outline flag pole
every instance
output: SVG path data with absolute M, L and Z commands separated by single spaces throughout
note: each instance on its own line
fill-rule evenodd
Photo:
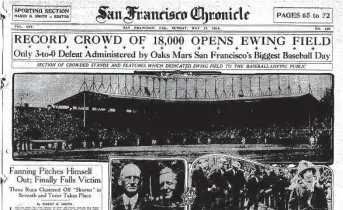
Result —
M 83 119 L 83 126 L 86 127 L 86 112 L 85 108 L 86 102 L 86 95 L 84 91 L 84 96 L 83 111 L 83 116 L 84 114 Z

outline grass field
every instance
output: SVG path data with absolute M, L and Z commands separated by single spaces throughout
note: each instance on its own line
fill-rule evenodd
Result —
M 184 158 L 188 161 L 192 161 L 200 156 L 208 154 L 224 154 L 247 159 L 263 163 L 291 163 L 298 162 L 301 160 L 308 160 L 317 163 L 332 163 L 333 150 L 315 149 L 309 148 L 309 145 L 298 145 L 295 147 L 288 147 L 277 145 L 270 145 L 252 144 L 243 146 L 239 144 L 213 144 L 211 145 L 180 145 L 148 146 L 120 147 L 109 147 L 99 148 L 83 149 L 51 151 L 33 151 L 14 153 L 14 158 L 19 160 L 65 160 L 88 161 L 107 161 L 109 156 L 122 156 L 145 157 L 180 157 Z

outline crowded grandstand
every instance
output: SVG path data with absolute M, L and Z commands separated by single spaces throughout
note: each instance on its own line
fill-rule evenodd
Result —
M 14 151 L 18 152 L 34 150 L 70 150 L 86 148 L 118 147 L 125 146 L 183 145 L 238 144 L 242 147 L 252 144 L 297 146 L 306 144 L 310 148 L 322 147 L 327 148 L 332 148 L 332 91 L 330 87 L 323 90 L 320 96 L 314 97 L 315 87 L 310 83 L 313 79 L 302 81 L 295 75 L 263 75 L 209 75 L 177 74 L 123 75 L 90 75 L 84 76 L 79 92 L 55 102 L 54 106 L 42 107 L 32 107 L 28 104 L 21 103 L 14 107 L 13 126 Z M 109 77 L 108 84 L 104 85 L 104 77 Z

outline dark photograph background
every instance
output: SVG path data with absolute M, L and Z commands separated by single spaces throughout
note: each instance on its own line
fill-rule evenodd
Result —
M 225 74 L 198 74 L 190 72 L 158 72 L 145 74 L 15 74 L 13 80 L 13 156 L 15 160 L 80 160 L 107 161 L 109 156 L 182 157 L 192 161 L 202 155 L 214 153 L 229 154 L 235 156 L 265 163 L 295 163 L 305 158 L 314 162 L 328 164 L 333 162 L 333 96 L 334 88 L 332 74 L 247 74 L 243 75 Z
M 176 172 L 176 180 L 177 182 L 175 191 L 174 196 L 181 200 L 181 196 L 185 191 L 185 186 L 186 182 L 185 178 L 186 169 L 186 165 L 185 161 L 179 159 L 171 160 L 155 159 L 157 160 L 146 160 L 124 159 L 111 159 L 110 163 L 111 167 L 111 193 L 112 200 L 123 194 L 123 190 L 122 187 L 118 186 L 118 181 L 122 168 L 127 164 L 131 163 L 137 165 L 141 171 L 142 183 L 142 187 L 140 190 L 140 194 L 146 197 L 152 197 L 156 198 L 161 196 L 160 189 L 160 185 L 159 181 L 160 171 L 166 167 L 171 168 L 175 174 Z

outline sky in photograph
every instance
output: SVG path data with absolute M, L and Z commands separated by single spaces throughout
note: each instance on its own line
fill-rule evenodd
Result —
M 32 107 L 45 107 L 78 93 L 83 82 L 86 81 L 88 87 L 92 85 L 93 77 L 97 88 L 104 82 L 99 91 L 104 93 L 111 82 L 114 91 L 117 86 L 119 77 L 119 83 L 122 89 L 125 83 L 125 75 L 93 75 L 71 74 L 16 74 L 14 80 L 14 105 L 17 106 L 23 103 L 27 103 Z M 262 92 L 266 93 L 270 84 L 272 91 L 275 92 L 280 88 L 284 92 L 288 90 L 288 86 L 291 88 L 292 94 L 298 94 L 300 88 L 302 93 L 308 93 L 310 83 L 312 94 L 319 100 L 320 100 L 324 94 L 326 89 L 332 87 L 332 79 L 331 75 L 262 75 L 260 78 L 260 85 Z M 242 88 L 245 95 L 248 95 L 250 88 L 250 78 L 248 74 L 242 77 L 229 75 L 221 75 L 219 76 L 198 76 L 197 86 L 194 77 L 188 81 L 187 86 L 188 96 L 194 96 L 195 85 L 197 87 L 200 97 L 204 97 L 205 85 L 205 79 L 207 80 L 206 90 L 210 96 L 214 96 L 215 85 L 217 87 L 217 91 L 219 95 L 223 92 L 223 85 L 227 96 L 233 87 L 236 96 Z M 174 97 L 175 93 L 175 80 L 169 80 L 165 86 L 165 80 L 161 80 L 161 95 L 163 95 L 166 87 L 168 91 L 168 97 Z M 128 90 L 132 89 L 132 83 L 136 92 L 139 88 L 139 76 L 126 75 L 126 82 Z M 255 75 L 251 77 L 251 86 L 254 96 L 258 95 L 259 89 L 259 76 Z M 184 78 L 178 81 L 178 94 L 179 96 L 185 93 L 186 85 Z M 151 78 L 147 81 L 143 76 L 141 82 L 143 87 L 148 87 L 151 92 L 153 83 Z M 155 79 L 155 91 L 158 91 L 159 85 Z M 241 86 L 240 77 L 243 81 Z

